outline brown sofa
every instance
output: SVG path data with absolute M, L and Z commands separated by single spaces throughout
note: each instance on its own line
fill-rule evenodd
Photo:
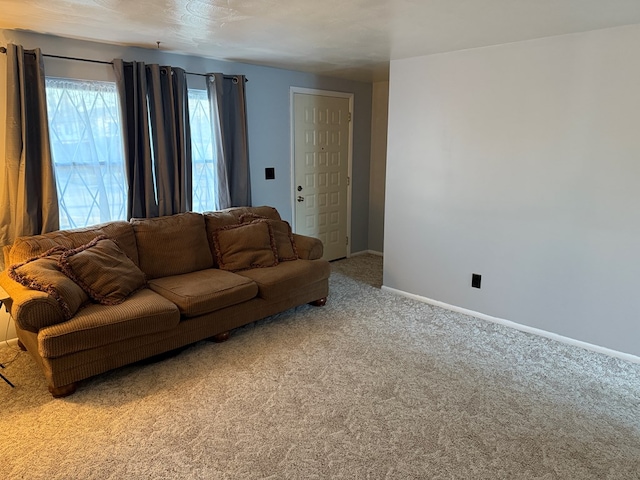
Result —
M 91 227 L 20 238 L 4 250 L 6 270 L 0 274 L 0 284 L 12 298 L 7 302 L 16 325 L 20 347 L 29 351 L 41 367 L 54 397 L 66 396 L 74 392 L 79 381 L 121 366 L 167 352 L 204 339 L 225 340 L 232 329 L 305 303 L 324 305 L 328 292 L 329 263 L 322 259 L 322 243 L 316 239 L 294 234 L 273 207 L 241 207 L 203 214 L 187 213 L 164 217 L 112 222 Z

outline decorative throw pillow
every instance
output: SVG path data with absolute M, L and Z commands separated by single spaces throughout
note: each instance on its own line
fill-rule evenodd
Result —
M 251 213 L 241 215 L 238 222 L 242 224 L 254 221 L 257 219 L 263 219 L 267 221 L 272 230 L 277 250 L 278 261 L 281 262 L 295 260 L 299 258 L 292 232 L 290 224 L 286 221 L 280 220 L 269 219 L 265 217 Z
M 146 285 L 145 275 L 125 253 L 111 240 L 103 236 L 99 236 L 90 242 L 77 248 L 65 251 L 60 257 L 59 262 L 61 270 L 73 280 L 94 300 L 104 305 L 115 305 L 123 302 L 128 296 Z
M 47 293 L 55 299 L 62 313 L 62 317 L 66 320 L 70 319 L 89 298 L 83 290 L 66 275 L 62 272 L 58 265 L 59 258 L 66 248 L 58 246 L 50 249 L 40 255 L 9 267 L 6 272 L 10 278 L 26 287 Z M 44 327 L 49 325 L 39 325 Z
M 213 238 L 219 268 L 223 270 L 238 271 L 253 268 L 271 267 L 277 265 L 278 259 L 275 243 L 271 228 L 266 220 L 257 220 L 253 222 L 223 227 L 214 231 Z

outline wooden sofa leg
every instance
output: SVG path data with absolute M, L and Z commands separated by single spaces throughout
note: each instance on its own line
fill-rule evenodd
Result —
M 221 343 L 227 341 L 230 337 L 230 331 L 226 331 L 215 335 L 207 339 L 216 343 Z
M 327 297 L 322 297 L 324 298 L 321 298 L 312 302 L 310 302 L 310 305 L 314 306 L 319 307 L 325 306 L 327 302 Z
M 27 350 L 24 344 L 19 340 L 18 339 L 17 344 L 20 350 L 25 351 Z
M 77 382 L 76 382 L 58 387 L 54 387 L 50 385 L 48 387 L 49 391 L 54 398 L 62 398 L 68 396 L 72 394 L 76 391 L 77 387 Z

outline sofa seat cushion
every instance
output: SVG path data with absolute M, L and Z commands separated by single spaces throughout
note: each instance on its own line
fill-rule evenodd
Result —
M 237 273 L 254 281 L 258 286 L 259 291 L 258 296 L 266 300 L 280 300 L 288 297 L 289 295 L 299 291 L 307 286 L 328 278 L 330 274 L 330 264 L 323 260 L 296 260 L 280 263 L 276 266 L 267 268 L 260 268 L 242 271 Z
M 249 300 L 255 297 L 259 291 L 256 284 L 248 278 L 226 271 L 215 269 L 207 269 L 191 273 L 155 279 L 149 282 L 149 287 L 156 292 L 175 304 L 184 316 L 191 317 L 211 312 Z
M 68 321 L 40 329 L 38 336 L 38 344 L 40 356 L 48 358 L 55 358 L 68 354 L 102 346 L 131 338 L 168 330 L 176 327 L 180 320 L 180 313 L 175 304 L 147 288 L 144 288 L 117 305 L 90 304 L 77 312 L 75 316 Z

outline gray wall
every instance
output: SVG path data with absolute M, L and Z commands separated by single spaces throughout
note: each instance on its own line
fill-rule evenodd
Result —
M 388 287 L 633 355 L 640 356 L 640 39 L 640 25 L 624 27 L 391 62 L 385 239 L 384 284 Z M 482 289 L 470 288 L 471 273 L 482 274 Z
M 368 240 L 369 250 L 373 252 L 382 253 L 384 248 L 384 216 L 387 140 L 389 81 L 382 81 L 373 83 L 371 146 L 370 177 L 369 202 L 369 236 Z

